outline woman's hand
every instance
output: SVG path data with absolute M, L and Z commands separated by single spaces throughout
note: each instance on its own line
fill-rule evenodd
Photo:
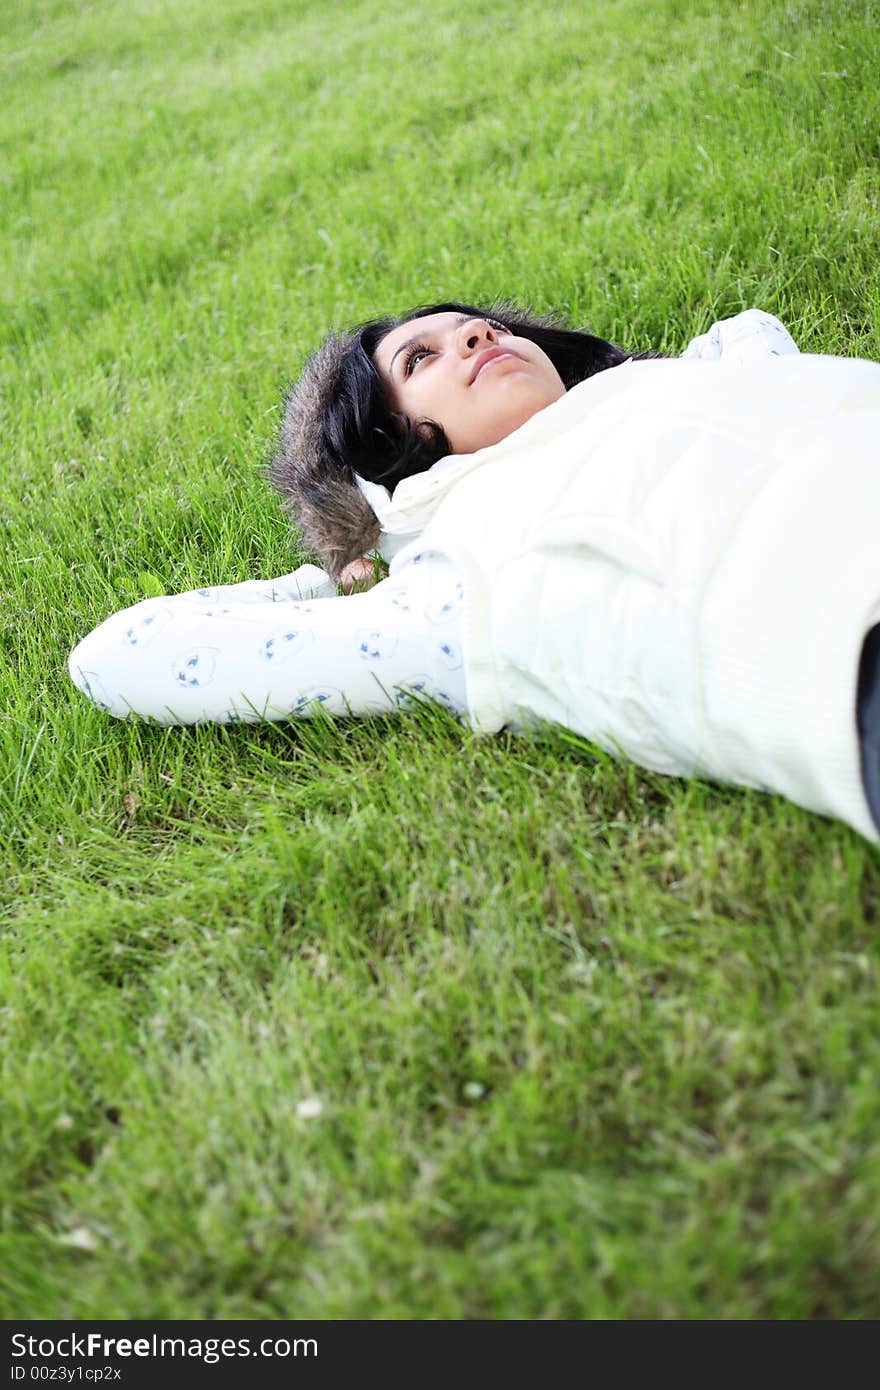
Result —
M 344 594 L 363 591 L 373 586 L 380 577 L 377 563 L 364 558 L 358 558 L 349 563 L 341 572 L 339 584 Z

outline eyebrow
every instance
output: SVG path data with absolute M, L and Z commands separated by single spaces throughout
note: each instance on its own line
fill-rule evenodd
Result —
M 390 376 L 396 359 L 400 353 L 423 337 L 423 334 L 417 334 L 407 340 L 396 350 L 389 364 L 389 376 Z M 459 325 L 476 319 L 478 316 L 470 314 L 460 314 L 456 316 L 456 323 Z

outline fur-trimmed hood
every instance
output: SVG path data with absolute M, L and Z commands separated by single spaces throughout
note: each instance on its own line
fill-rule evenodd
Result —
M 332 334 L 308 361 L 299 380 L 286 394 L 279 446 L 267 469 L 268 478 L 281 494 L 282 503 L 300 530 L 307 550 L 317 555 L 335 581 L 349 562 L 376 548 L 381 531 L 377 517 L 356 483 L 353 467 L 342 464 L 328 443 L 323 423 L 345 359 L 356 339 L 353 334 Z

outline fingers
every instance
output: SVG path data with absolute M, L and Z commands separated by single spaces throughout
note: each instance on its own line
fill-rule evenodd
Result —
M 377 582 L 377 568 L 374 563 L 364 558 L 358 558 L 348 564 L 340 574 L 340 587 L 345 594 L 367 590 Z

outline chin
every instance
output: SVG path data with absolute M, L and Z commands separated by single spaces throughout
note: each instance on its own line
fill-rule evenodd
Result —
M 511 412 L 508 418 L 509 426 L 498 438 L 503 438 L 508 434 L 512 433 L 535 415 L 553 403 L 558 397 L 552 397 L 544 393 L 536 394 L 530 402 L 520 402 L 516 410 Z
M 508 417 L 495 428 L 483 435 L 480 442 L 466 452 L 473 452 L 497 444 L 514 433 L 523 425 L 543 408 L 545 404 L 538 404 L 524 412 L 519 412 L 513 417 Z
M 446 431 L 453 452 L 457 454 L 473 453 L 496 444 L 514 433 L 531 418 L 554 402 L 565 390 L 553 395 L 543 388 L 524 392 L 520 384 L 516 399 L 495 401 L 496 410 L 491 411 L 492 421 L 473 433 L 469 442 L 456 443 L 452 432 Z

